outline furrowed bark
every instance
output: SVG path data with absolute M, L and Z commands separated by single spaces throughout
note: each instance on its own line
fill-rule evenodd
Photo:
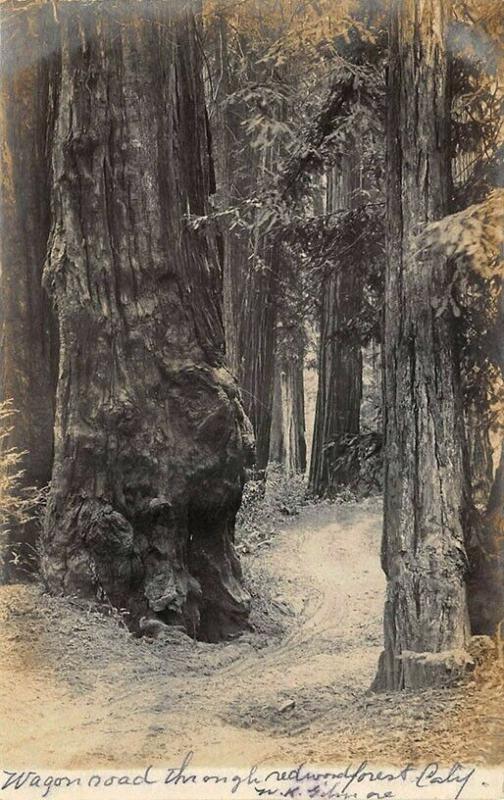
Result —
M 274 388 L 274 357 L 276 346 L 276 283 L 274 247 L 267 243 L 263 243 L 260 249 L 260 263 L 255 267 L 249 268 L 242 300 L 242 317 L 240 329 L 240 386 L 243 391 L 243 400 L 246 412 L 251 421 L 254 430 L 256 442 L 256 466 L 258 470 L 264 470 L 268 464 Z
M 217 260 L 210 237 L 187 226 L 186 214 L 206 215 L 209 186 L 209 155 L 197 28 L 191 6 L 164 2 L 126 2 L 60 3 L 61 64 L 52 161 L 52 233 L 44 280 L 57 306 L 61 346 L 55 434 L 55 465 L 44 533 L 43 573 L 52 590 L 98 597 L 128 609 L 133 628 L 142 616 L 182 625 L 189 634 L 213 640 L 235 633 L 246 623 L 249 601 L 233 544 L 235 515 L 240 502 L 250 435 L 235 382 L 225 367 Z
M 388 250 L 385 298 L 384 392 L 386 453 L 385 480 L 385 508 L 382 562 L 388 581 L 385 609 L 385 651 L 381 658 L 375 688 L 395 689 L 414 688 L 451 681 L 466 670 L 466 657 L 454 658 L 453 653 L 464 653 L 469 627 L 464 577 L 467 565 L 463 526 L 466 507 L 461 393 L 455 364 L 451 317 L 436 312 L 433 301 L 447 292 L 448 266 L 442 256 L 418 252 L 414 237 L 423 223 L 443 217 L 447 207 L 448 158 L 447 153 L 448 129 L 447 64 L 445 44 L 448 5 L 440 0 L 409 0 L 396 4 L 391 15 L 389 70 L 388 147 Z
M 310 468 L 310 487 L 316 495 L 329 495 L 337 493 L 338 489 L 358 481 L 359 466 L 357 460 L 345 459 L 348 446 L 345 440 L 348 435 L 358 434 L 360 429 L 360 407 L 362 395 L 362 357 L 360 344 L 348 332 L 348 326 L 360 309 L 362 294 L 362 279 L 357 267 L 350 258 L 344 263 L 338 263 L 325 275 L 321 290 L 321 326 L 319 360 L 319 378 L 312 453 Z M 343 157 L 328 177 L 327 213 L 351 207 L 355 173 L 350 159 Z
M 11 400 L 15 412 L 12 432 L 5 444 L 26 453 L 21 464 L 24 474 L 20 488 L 41 488 L 49 482 L 51 474 L 57 338 L 49 301 L 41 282 L 50 225 L 48 159 L 51 104 L 49 75 L 56 45 L 55 23 L 50 5 L 46 4 L 20 9 L 5 3 L 1 13 L 2 45 L 2 68 L 0 98 L 1 135 L 2 141 L 1 159 L 2 173 L 0 199 L 1 237 L 0 310 L 0 401 Z M 37 566 L 36 542 L 39 534 L 39 522 L 33 521 L 23 525 L 10 525 L 4 554 L 4 578 L 17 581 Z
M 216 178 L 216 198 L 220 207 L 226 208 L 231 205 L 233 197 L 233 141 L 235 133 L 234 118 L 228 106 L 228 99 L 232 90 L 229 63 L 227 21 L 224 14 L 216 14 L 209 26 L 209 32 L 213 46 L 215 64 L 211 81 L 217 85 L 214 101 L 214 111 L 211 122 Z M 237 312 L 237 287 L 236 274 L 240 272 L 241 262 L 246 262 L 247 254 L 240 260 L 236 258 L 235 245 L 240 236 L 232 232 L 224 220 L 220 227 L 220 234 L 222 246 L 223 280 L 223 318 L 227 360 L 234 374 L 238 375 L 239 365 L 239 358 L 237 340 L 238 325 Z

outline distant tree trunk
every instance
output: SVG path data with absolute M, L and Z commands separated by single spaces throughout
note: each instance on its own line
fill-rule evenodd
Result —
M 304 352 L 297 336 L 294 342 L 277 344 L 275 360 L 274 390 L 269 455 L 269 462 L 280 465 L 288 475 L 303 474 L 306 468 L 305 414 L 304 409 Z M 277 341 L 281 337 L 277 335 Z
M 383 402 L 381 342 L 371 340 L 367 346 L 362 348 L 363 368 L 363 387 L 361 407 L 361 429 L 366 438 L 362 443 L 360 467 L 360 484 L 369 491 L 383 491 Z
M 360 406 L 362 394 L 362 357 L 360 345 L 348 331 L 349 325 L 360 309 L 362 297 L 362 280 L 357 266 L 352 263 L 350 253 L 345 260 L 336 264 L 325 276 L 321 289 L 321 321 L 319 363 L 319 378 L 312 454 L 310 468 L 310 487 L 316 495 L 330 495 L 336 493 L 339 487 L 348 485 L 358 479 L 358 461 L 345 457 L 348 453 L 347 436 L 360 433 Z M 350 208 L 355 174 L 351 160 L 343 157 L 339 165 L 333 169 L 328 178 L 327 191 L 327 213 Z
M 274 269 L 276 248 L 270 238 L 261 236 L 257 226 L 250 232 L 239 226 L 231 228 L 232 218 L 224 218 L 220 227 L 223 247 L 223 277 L 224 319 L 227 359 L 240 384 L 245 410 L 252 423 L 256 438 L 256 468 L 264 470 L 268 461 L 273 395 L 276 314 L 275 292 L 276 280 Z M 238 64 L 232 62 L 229 44 L 230 29 L 225 12 L 218 12 L 211 25 L 215 67 L 213 81 L 216 87 L 215 112 L 212 118 L 213 138 L 215 143 L 217 186 L 217 200 L 220 207 L 227 208 L 240 205 L 256 193 L 267 168 L 271 169 L 277 157 L 275 147 L 256 148 L 251 146 L 250 136 L 242 125 L 250 114 L 249 104 L 235 95 L 230 103 L 231 95 L 243 87 L 243 77 L 236 74 L 246 66 L 246 80 L 252 84 L 264 80 L 264 66 L 256 64 L 252 46 L 245 35 L 238 35 L 241 57 Z
M 273 403 L 277 320 L 278 263 L 280 258 L 280 245 L 273 235 L 264 235 L 257 220 L 253 231 L 246 278 L 240 305 L 241 321 L 239 334 L 240 364 L 239 381 L 243 391 L 243 400 L 246 412 L 252 423 L 256 440 L 256 468 L 262 472 L 268 465 Z M 263 149 L 256 180 L 260 184 L 266 174 L 273 171 L 278 152 L 276 146 L 272 145 Z
M 1 241 L 0 307 L 0 401 L 11 399 L 15 411 L 14 428 L 7 444 L 27 453 L 22 462 L 24 487 L 43 487 L 51 477 L 55 379 L 51 364 L 57 361 L 50 356 L 57 346 L 48 297 L 42 289 L 41 279 L 50 225 L 47 153 L 49 147 L 47 121 L 49 111 L 49 74 L 55 35 L 55 26 L 50 4 L 21 10 L 7 2 L 2 10 L 2 68 L 0 103 L 2 147 L 1 156 L 2 173 L 0 199 Z M 39 532 L 38 522 L 34 521 L 21 526 L 12 526 L 4 555 L 4 578 L 19 579 L 36 566 L 36 542 Z
M 233 379 L 225 368 L 217 261 L 210 238 L 188 228 L 185 214 L 206 215 L 209 175 L 206 121 L 197 28 L 192 11 L 172 3 L 127 1 L 116 3 L 59 3 L 62 45 L 52 163 L 52 234 L 44 279 L 57 304 L 61 345 L 55 435 L 55 463 L 44 533 L 43 573 L 52 590 L 100 597 L 129 610 L 133 627 L 142 615 L 181 625 L 190 633 L 213 641 L 244 626 L 249 604 L 233 544 L 235 515 L 240 503 L 249 430 Z
M 455 366 L 452 326 L 448 313 L 436 314 L 432 300 L 444 296 L 450 276 L 445 259 L 439 255 L 419 254 L 414 237 L 420 225 L 444 216 L 447 205 L 449 110 L 446 86 L 447 64 L 445 45 L 448 5 L 442 0 L 414 0 L 394 5 L 391 16 L 388 92 L 387 146 L 388 150 L 388 251 L 385 294 L 384 388 L 385 435 L 385 507 L 382 562 L 388 581 L 385 609 L 385 650 L 381 657 L 375 688 L 397 689 L 427 686 L 455 679 L 466 667 L 465 645 L 468 632 L 468 615 L 464 577 L 467 564 L 463 527 L 466 509 L 461 392 Z
M 243 314 L 240 332 L 240 351 L 241 355 L 240 384 L 243 390 L 243 400 L 246 412 L 251 421 L 255 433 L 256 443 L 256 466 L 258 470 L 264 470 L 268 464 L 274 387 L 274 357 L 276 346 L 276 276 L 274 270 L 275 259 L 271 254 L 272 249 L 267 243 L 256 258 L 256 268 L 250 269 L 245 286 L 245 295 L 242 306 Z

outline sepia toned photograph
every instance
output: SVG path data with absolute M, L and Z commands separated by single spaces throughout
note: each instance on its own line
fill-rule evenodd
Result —
M 504 800 L 504 6 L 502 0 L 0 0 L 0 800 L 284 800 Z

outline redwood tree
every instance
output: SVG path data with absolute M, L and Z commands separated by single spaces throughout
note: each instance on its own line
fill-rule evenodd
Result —
M 349 330 L 353 320 L 360 310 L 362 295 L 362 277 L 358 266 L 352 259 L 351 251 L 341 260 L 337 257 L 324 276 L 320 294 L 321 308 L 318 391 L 310 472 L 310 486 L 315 493 L 321 495 L 334 493 L 339 487 L 347 485 L 358 476 L 358 463 L 343 458 L 346 451 L 345 437 L 360 433 L 360 406 L 362 394 L 362 357 L 360 343 Z M 348 156 L 340 156 L 337 165 L 329 172 L 327 186 L 327 212 L 331 214 L 351 207 L 356 175 L 355 165 Z
M 56 332 L 52 321 L 49 300 L 42 288 L 41 279 L 50 224 L 47 153 L 50 146 L 48 119 L 51 113 L 49 75 L 55 46 L 56 28 L 50 4 L 19 9 L 17 3 L 4 3 L 1 16 L 2 66 L 0 98 L 1 148 L 2 175 L 0 196 L 1 240 L 0 307 L 0 402 L 11 400 L 14 411 L 13 427 L 7 445 L 25 453 L 21 465 L 24 470 L 23 483 L 25 487 L 41 488 L 49 482 L 51 476 L 55 370 Z M 11 527 L 7 549 L 3 554 L 6 576 L 13 578 L 21 578 L 36 565 L 36 541 L 39 531 L 37 523 L 33 521 Z
M 210 170 L 200 48 L 193 4 L 148 0 L 59 3 L 61 47 L 56 91 L 51 193 L 52 228 L 44 279 L 57 308 L 61 343 L 55 433 L 55 461 L 43 541 L 43 573 L 52 590 L 100 597 L 129 610 L 134 624 L 142 615 L 183 626 L 189 633 L 212 640 L 233 633 L 245 624 L 249 602 L 233 544 L 235 515 L 240 502 L 250 433 L 234 380 L 225 367 L 218 265 L 211 238 L 187 225 L 187 215 L 206 215 Z
M 299 307 L 303 301 L 302 294 L 296 284 L 299 279 L 294 270 L 286 265 L 284 256 L 280 261 L 285 285 L 282 300 L 278 313 L 280 318 L 277 324 L 274 370 L 274 386 L 269 451 L 269 462 L 281 466 L 288 475 L 304 474 L 306 466 L 305 412 L 304 395 L 304 367 L 305 337 L 303 327 L 302 311 Z
M 449 110 L 447 86 L 446 30 L 449 7 L 443 0 L 407 0 L 395 3 L 391 13 L 388 83 L 387 162 L 388 234 L 385 299 L 384 400 L 386 449 L 385 482 L 385 507 L 382 561 L 388 582 L 385 610 L 385 645 L 375 686 L 390 689 L 415 688 L 451 679 L 465 664 L 464 648 L 469 630 L 464 576 L 467 563 L 464 534 L 466 480 L 463 463 L 463 417 L 454 352 L 451 311 L 437 311 L 450 277 L 445 257 L 432 251 L 419 252 L 415 237 L 423 223 L 442 218 L 447 209 Z
M 274 388 L 274 375 L 276 342 L 277 296 L 277 284 L 275 246 L 258 235 L 258 242 L 250 258 L 251 266 L 246 276 L 241 303 L 242 317 L 240 321 L 239 340 L 240 365 L 239 376 L 240 387 L 243 391 L 243 399 L 246 411 L 252 423 L 256 441 L 256 465 L 259 470 L 265 469 L 268 464 Z
M 230 44 L 231 37 L 227 15 L 223 9 L 216 9 L 207 23 L 207 36 L 212 78 L 211 87 L 215 87 L 210 117 L 216 178 L 216 203 L 222 211 L 240 203 L 255 191 L 259 161 L 259 153 L 251 149 L 243 127 L 248 111 L 247 105 L 236 96 L 239 85 L 240 66 Z M 239 226 L 231 227 L 229 218 L 223 217 L 220 226 L 221 255 L 223 270 L 223 315 L 227 360 L 235 376 L 240 376 L 242 368 L 239 331 L 243 321 L 243 292 L 249 270 L 250 243 L 248 232 Z M 244 60 L 250 70 L 247 43 L 244 36 L 241 41 Z
M 305 433 L 303 359 L 301 350 L 294 355 L 280 353 L 277 348 L 275 363 L 274 389 L 269 452 L 269 463 L 280 465 L 288 475 L 303 474 L 306 468 L 306 448 Z
M 256 9 L 253 3 L 248 4 L 248 11 L 254 10 L 251 18 L 244 9 L 244 19 L 233 19 L 235 6 L 223 6 L 210 13 L 207 23 L 214 103 L 211 121 L 216 161 L 216 203 L 221 211 L 228 210 L 221 218 L 220 230 L 222 243 L 224 318 L 228 362 L 238 379 L 246 412 L 251 421 L 256 436 L 256 467 L 262 471 L 268 464 L 273 414 L 278 421 L 278 407 L 273 409 L 275 394 L 275 357 L 278 314 L 279 260 L 280 247 L 274 226 L 269 226 L 261 203 L 271 190 L 272 181 L 285 154 L 286 118 L 288 113 L 285 86 L 288 82 L 284 69 L 271 70 L 268 52 L 286 24 L 268 3 L 259 2 Z M 276 451 L 277 429 L 272 446 Z M 260 20 L 260 33 L 254 28 Z

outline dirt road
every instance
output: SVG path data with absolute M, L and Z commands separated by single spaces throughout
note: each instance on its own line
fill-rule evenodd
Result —
M 487 713 L 481 720 L 481 733 L 471 744 L 466 734 L 468 713 L 477 730 L 482 688 L 475 685 L 462 692 L 433 692 L 418 696 L 371 695 L 368 691 L 381 647 L 384 580 L 379 563 L 381 516 L 377 500 L 358 505 L 320 506 L 307 509 L 270 544 L 245 562 L 246 575 L 257 600 L 252 620 L 255 630 L 233 643 L 216 645 L 196 643 L 179 634 L 152 642 L 134 639 L 113 619 L 107 619 L 82 606 L 43 596 L 37 587 L 0 587 L 3 647 L 0 675 L 3 722 L 0 744 L 3 762 L 13 767 L 31 765 L 54 768 L 180 763 L 185 752 L 194 751 L 195 764 L 248 765 L 253 762 L 336 761 L 363 756 L 384 761 L 428 758 L 432 749 L 440 756 L 467 758 L 479 762 L 497 761 L 499 705 L 498 688 L 484 688 Z

